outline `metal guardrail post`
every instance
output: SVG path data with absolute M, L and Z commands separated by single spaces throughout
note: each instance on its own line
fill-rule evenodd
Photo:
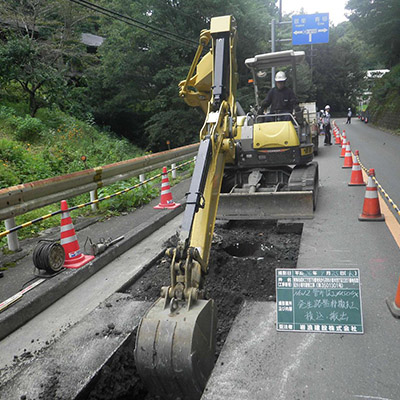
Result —
M 90 200 L 91 202 L 98 199 L 98 194 L 97 189 L 95 190 L 90 191 Z M 98 203 L 95 203 L 91 205 L 91 210 L 95 212 L 99 210 Z
M 17 232 L 12 232 L 7 235 L 8 250 L 12 251 L 16 251 L 20 250 L 20 245 Z M 6 230 L 10 230 L 16 226 L 15 219 L 14 217 L 5 220 L 5 226 Z
M 175 179 L 176 179 L 177 176 L 176 165 L 174 162 L 171 166 L 172 172 L 172 178 Z
M 145 174 L 140 174 L 139 177 L 140 183 L 143 183 L 145 180 Z

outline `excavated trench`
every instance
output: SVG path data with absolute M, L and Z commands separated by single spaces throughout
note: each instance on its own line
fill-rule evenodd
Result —
M 279 224 L 268 222 L 244 221 L 230 222 L 216 225 L 209 265 L 210 269 L 205 282 L 207 296 L 215 300 L 218 312 L 216 360 L 222 348 L 234 320 L 245 300 L 258 301 L 275 301 L 275 268 L 295 268 L 297 263 L 302 229 L 302 224 Z M 126 345 L 121 348 L 103 369 L 88 393 L 84 394 L 80 399 L 91 400 L 127 399 L 150 400 L 160 399 L 148 393 L 136 371 L 133 354 L 134 336 Z M 161 287 L 169 284 L 169 259 L 163 257 L 140 277 L 128 290 L 135 300 L 151 301 L 158 298 Z M 166 248 L 174 245 L 177 237 L 173 237 L 166 244 Z

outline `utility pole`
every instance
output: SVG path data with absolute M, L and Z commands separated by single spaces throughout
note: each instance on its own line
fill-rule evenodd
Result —
M 275 52 L 275 44 L 276 40 L 275 35 L 275 19 L 272 19 L 271 24 L 271 52 Z M 275 67 L 272 67 L 271 70 L 271 86 L 272 88 L 275 87 Z
M 276 25 L 280 26 L 281 25 L 287 24 L 291 24 L 291 21 L 282 21 L 282 0 L 279 0 L 279 20 L 277 23 L 275 19 L 271 19 L 271 52 L 275 52 L 276 50 Z M 271 87 L 275 87 L 275 67 L 272 67 L 271 70 Z M 291 41 L 291 39 L 280 39 L 277 41 L 282 42 L 287 41 Z

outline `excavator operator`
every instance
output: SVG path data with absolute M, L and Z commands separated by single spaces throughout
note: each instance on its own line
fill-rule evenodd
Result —
M 298 111 L 299 109 L 297 97 L 291 88 L 285 86 L 287 78 L 285 72 L 281 71 L 278 71 L 275 76 L 276 87 L 270 89 L 265 99 L 262 101 L 260 109 L 258 110 L 258 114 L 260 115 L 264 114 L 264 110 L 271 106 L 269 114 L 273 114 L 273 115 L 280 114 L 292 114 L 294 109 Z M 290 115 L 285 115 L 279 116 L 274 117 L 271 115 L 271 117 L 267 117 L 267 122 L 278 120 L 283 121 L 290 121 L 291 119 Z

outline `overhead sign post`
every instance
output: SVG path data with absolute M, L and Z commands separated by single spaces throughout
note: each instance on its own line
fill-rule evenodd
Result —
M 300 15 L 296 15 L 292 16 L 292 45 L 302 45 L 324 43 L 329 43 L 329 13 L 322 13 L 320 14 Z

